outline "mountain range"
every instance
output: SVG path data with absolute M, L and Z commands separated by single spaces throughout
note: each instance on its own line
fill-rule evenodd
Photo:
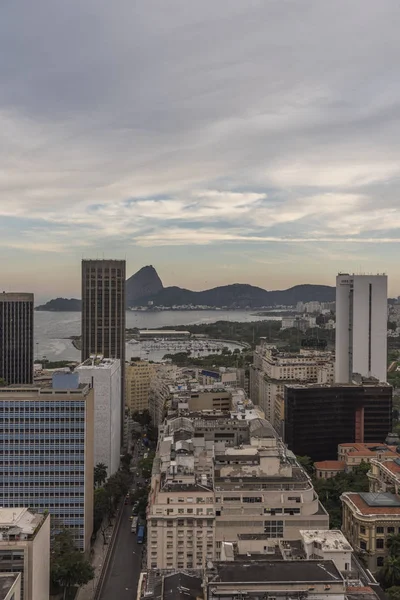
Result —
M 126 307 L 147 306 L 150 302 L 155 306 L 163 306 L 167 307 L 189 305 L 234 308 L 249 308 L 270 307 L 281 305 L 294 305 L 300 302 L 318 301 L 323 302 L 331 302 L 335 300 L 335 287 L 322 285 L 303 284 L 292 287 L 286 290 L 269 291 L 249 284 L 232 284 L 198 292 L 174 286 L 164 287 L 156 269 L 150 265 L 142 268 L 126 281 Z M 57 298 L 35 308 L 40 311 L 81 311 L 81 301 L 77 299 Z

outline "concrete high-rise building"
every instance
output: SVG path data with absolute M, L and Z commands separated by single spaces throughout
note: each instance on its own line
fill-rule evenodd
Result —
M 155 374 L 155 367 L 147 361 L 139 361 L 135 361 L 126 366 L 125 397 L 125 405 L 130 411 L 132 413 L 137 411 L 142 412 L 145 410 L 149 410 L 149 400 L 151 381 Z
M 0 378 L 4 379 L 7 384 L 30 384 L 33 380 L 33 364 L 34 360 L 33 341 L 33 320 L 34 298 L 32 293 L 10 293 L 2 292 L 0 296 Z
M 101 355 L 107 358 L 118 358 L 121 362 L 121 415 L 124 415 L 125 359 L 125 290 L 126 268 L 125 260 L 82 260 L 82 347 L 81 354 L 83 362 L 93 355 Z M 121 436 L 123 429 L 123 421 L 121 417 Z
M 50 565 L 50 516 L 31 512 L 28 508 L 15 507 L 9 508 L 0 508 L 0 575 L 8 573 L 21 573 L 21 600 L 27 600 L 49 599 Z
M 94 392 L 89 386 L 77 383 L 76 389 L 55 389 L 47 384 L 21 387 L 0 387 L 0 495 L 2 508 L 28 506 L 42 512 L 48 510 L 58 524 L 73 531 L 76 545 L 80 550 L 89 550 L 93 524 L 93 508 L 94 466 L 93 458 L 94 442 L 93 422 L 94 410 L 93 402 Z
M 88 384 L 92 386 L 94 391 L 94 464 L 102 463 L 107 466 L 108 476 L 114 474 L 119 468 L 121 448 L 121 405 L 120 401 L 121 393 L 121 371 L 120 360 L 99 357 L 88 358 L 75 371 L 78 375 L 80 384 Z
M 353 373 L 357 373 L 364 377 L 374 377 L 385 383 L 387 376 L 387 275 L 361 275 L 339 274 L 336 280 L 336 349 L 335 380 L 339 383 L 346 383 L 351 382 Z

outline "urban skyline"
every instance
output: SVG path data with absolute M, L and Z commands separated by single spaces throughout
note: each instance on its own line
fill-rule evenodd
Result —
M 0 118 L 2 171 L 0 191 L 0 252 L 7 257 L 2 274 L 5 288 L 18 291 L 22 283 L 39 299 L 77 294 L 80 279 L 73 266 L 84 256 L 113 256 L 126 259 L 132 273 L 143 264 L 157 264 L 167 284 L 197 289 L 238 281 L 275 289 L 306 282 L 327 283 L 340 270 L 387 272 L 391 280 L 390 296 L 400 294 L 400 281 L 396 261 L 400 226 L 398 206 L 398 134 L 396 61 L 399 45 L 395 2 L 311 3 L 239 2 L 180 4 L 168 11 L 161 0 L 152 0 L 136 5 L 120 0 L 117 10 L 107 2 L 97 6 L 94 19 L 92 3 L 71 1 L 59 10 L 48 0 L 36 7 L 25 0 L 3 6 L 0 41 L 0 54 L 10 57 L 1 68 Z M 336 18 L 343 9 L 346 19 Z

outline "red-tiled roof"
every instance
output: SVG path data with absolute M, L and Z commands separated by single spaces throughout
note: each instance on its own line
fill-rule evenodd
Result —
M 361 514 L 366 515 L 395 515 L 400 517 L 400 506 L 394 507 L 389 506 L 385 507 L 369 506 L 361 497 L 358 493 L 348 492 L 344 495 L 355 505 Z
M 386 462 L 382 463 L 385 467 L 393 473 L 396 474 L 400 473 L 400 465 L 393 461 L 384 461 Z
M 346 466 L 344 462 L 340 461 L 332 460 L 331 461 L 328 460 L 314 463 L 315 468 L 318 470 L 344 470 Z

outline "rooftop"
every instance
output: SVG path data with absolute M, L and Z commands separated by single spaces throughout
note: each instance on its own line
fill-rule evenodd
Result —
M 109 358 L 105 358 L 101 355 L 93 355 L 79 365 L 78 369 L 95 368 L 110 369 L 114 364 L 119 363 L 119 359 Z
M 7 533 L 8 534 L 18 534 L 33 535 L 38 525 L 44 520 L 45 516 L 39 513 L 33 513 L 27 508 L 0 508 L 0 528 L 1 530 L 0 535 Z
M 329 552 L 334 551 L 352 551 L 352 548 L 348 541 L 340 530 L 300 530 L 300 533 L 303 538 L 305 544 L 317 542 L 322 545 L 322 550 Z
M 285 561 L 279 562 L 266 560 L 264 561 L 250 561 L 241 564 L 240 569 L 235 562 L 219 562 L 215 564 L 216 575 L 212 579 L 212 583 L 225 582 L 233 583 L 240 582 L 254 583 L 289 582 L 293 581 L 302 583 L 319 582 L 327 582 L 344 581 L 335 564 L 330 560 L 308 561 L 301 560 Z
M 345 470 L 346 464 L 345 462 L 333 460 L 325 460 L 327 461 L 322 461 L 314 463 L 314 465 L 315 469 L 320 470 Z
M 400 499 L 395 494 L 387 493 L 369 493 L 365 492 L 361 493 L 347 492 L 342 495 L 349 500 L 360 514 L 368 516 L 379 515 L 395 515 L 400 517 Z
M 0 600 L 5 600 L 7 597 L 18 577 L 21 577 L 19 573 L 7 573 L 1 574 L 0 572 Z

